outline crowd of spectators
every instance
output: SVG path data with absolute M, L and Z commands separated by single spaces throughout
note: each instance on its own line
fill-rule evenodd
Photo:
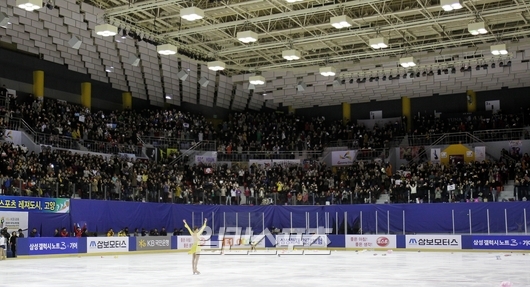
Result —
M 528 154 L 519 161 L 470 163 L 453 163 L 448 166 L 426 163 L 410 163 L 395 170 L 389 164 L 359 161 L 350 166 L 331 168 L 317 161 L 307 160 L 302 164 L 242 165 L 170 165 L 166 162 L 158 163 L 115 156 L 108 158 L 86 154 L 82 155 L 70 151 L 46 149 L 40 154 L 29 152 L 23 147 L 7 143 L 1 143 L 0 180 L 3 194 L 52 197 L 71 197 L 112 200 L 198 204 L 265 205 L 273 204 L 308 205 L 375 203 L 382 193 L 389 194 L 389 203 L 408 203 L 486 201 L 495 201 L 507 180 L 515 178 L 520 200 L 528 196 L 529 177 Z
M 493 201 L 508 179 L 515 179 L 520 199 L 528 195 L 528 157 L 507 161 L 464 164 L 460 163 L 444 166 L 412 162 L 394 171 L 389 164 L 359 161 L 349 167 L 331 168 L 310 159 L 301 165 L 282 164 L 269 166 L 221 165 L 215 166 L 172 164 L 172 157 L 157 161 L 137 160 L 115 155 L 107 157 L 46 148 L 39 154 L 29 153 L 25 147 L 2 142 L 1 148 L 0 177 L 3 193 L 20 195 L 70 197 L 193 204 L 313 204 L 374 203 L 382 193 L 390 194 L 390 202 L 408 202 Z M 248 112 L 231 114 L 227 120 L 216 126 L 203 116 L 172 110 L 159 110 L 92 112 L 79 106 L 52 99 L 41 100 L 30 97 L 24 99 L 13 99 L 3 120 L 7 121 L 14 117 L 22 118 L 38 132 L 59 141 L 64 137 L 77 140 L 87 147 L 103 144 L 117 149 L 103 150 L 108 153 L 127 152 L 130 147 L 138 147 L 141 138 L 173 138 L 217 141 L 220 159 L 241 155 L 244 151 L 265 152 L 279 155 L 283 152 L 320 151 L 331 142 L 344 143 L 361 150 L 385 147 L 395 136 L 404 134 L 404 126 L 396 121 L 368 130 L 364 126 L 348 122 L 327 120 L 323 117 L 304 118 L 292 114 L 272 113 L 261 114 Z M 438 133 L 456 131 L 470 131 L 502 127 L 521 127 L 526 124 L 524 116 L 497 114 L 487 118 L 473 117 L 458 124 L 427 116 L 414 118 L 415 133 Z
M 13 118 L 21 118 L 39 135 L 35 140 L 41 144 L 73 149 L 81 149 L 76 145 L 83 145 L 87 150 L 108 153 L 131 153 L 139 155 L 143 144 L 175 148 L 189 148 L 194 142 L 207 141 L 216 141 L 220 156 L 228 159 L 242 159 L 242 154 L 255 153 L 280 158 L 290 158 L 278 156 L 286 152 L 303 151 L 318 155 L 330 143 L 347 145 L 352 148 L 374 149 L 387 147 L 394 137 L 404 133 L 404 127 L 399 123 L 390 123 L 370 129 L 352 122 L 332 121 L 317 116 L 309 118 L 286 113 L 255 113 L 251 112 L 231 113 L 227 119 L 215 125 L 204 116 L 170 109 L 164 110 L 145 109 L 140 111 L 127 110 L 106 112 L 102 111 L 92 111 L 81 106 L 54 99 L 40 99 L 30 96 L 11 99 L 2 119 L 4 124 Z
M 409 133 L 409 142 L 414 145 L 426 145 L 437 139 L 432 136 L 448 133 L 468 132 L 474 134 L 483 141 L 497 140 L 530 139 L 530 134 L 525 130 L 520 129 L 530 126 L 530 107 L 528 108 L 521 108 L 521 113 L 509 114 L 502 112 L 502 110 L 492 111 L 488 111 L 480 113 L 471 113 L 465 114 L 444 116 L 444 115 L 437 116 L 433 113 L 423 113 L 413 116 L 412 121 L 413 126 Z

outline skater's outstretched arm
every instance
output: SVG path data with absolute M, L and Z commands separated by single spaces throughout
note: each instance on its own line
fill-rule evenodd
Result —
M 199 231 L 198 232 L 199 236 L 200 235 L 204 232 L 204 228 L 205 229 L 207 225 L 206 226 L 207 220 L 208 219 L 204 219 L 204 221 L 203 225 Z
M 189 226 L 188 225 L 186 221 L 187 220 L 183 220 L 185 228 L 189 231 L 190 235 L 194 234 L 193 233 L 193 232 Z

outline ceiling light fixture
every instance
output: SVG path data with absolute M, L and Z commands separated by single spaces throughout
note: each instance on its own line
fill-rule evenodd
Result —
M 321 67 L 319 70 L 319 71 L 321 75 L 326 77 L 335 76 L 336 74 L 336 69 L 333 67 L 327 66 L 329 67 Z
M 304 0 L 286 0 L 286 2 L 290 3 L 301 2 Z
M 100 24 L 102 25 L 98 25 L 95 27 L 95 31 L 97 35 L 105 37 L 115 36 L 118 32 L 118 28 L 115 26 L 108 24 Z
M 294 60 L 298 60 L 301 58 L 301 54 L 299 51 L 292 49 L 290 50 L 286 50 L 282 51 L 282 57 L 286 60 L 290 61 Z
M 257 76 L 250 76 L 249 79 L 249 83 L 252 85 L 264 85 L 266 81 L 264 77 L 260 75 L 255 75 Z
M 369 40 L 369 45 L 374 49 L 380 49 L 387 48 L 388 46 L 388 41 L 386 38 L 382 37 L 377 37 L 379 38 L 374 38 Z
M 157 52 L 162 55 L 173 55 L 177 53 L 177 51 L 178 51 L 176 46 L 169 44 L 164 44 L 157 46 Z
M 180 17 L 188 21 L 195 21 L 204 18 L 204 12 L 202 9 L 195 7 L 187 7 L 189 8 L 185 8 L 181 9 L 180 13 Z
M 17 0 L 16 2 L 16 6 L 21 9 L 23 9 L 30 12 L 38 9 L 42 8 L 43 3 L 42 0 Z
M 330 18 L 330 22 L 332 26 L 338 29 L 345 28 L 352 26 L 352 19 L 349 17 L 345 15 L 341 15 L 341 16 L 332 17 Z
M 504 44 L 500 44 L 498 45 L 494 45 L 490 47 L 490 50 L 493 55 L 504 55 L 508 54 L 508 51 L 506 49 L 506 45 Z
M 237 33 L 237 39 L 242 42 L 247 44 L 249 43 L 256 42 L 258 39 L 258 34 L 252 31 L 243 31 Z
M 441 6 L 443 10 L 449 12 L 447 11 L 457 10 L 463 8 L 461 0 L 441 0 L 440 3 Z
M 413 57 L 407 57 L 405 58 L 401 58 L 400 61 L 400 65 L 405 68 L 412 67 L 416 66 L 416 64 Z
M 468 24 L 468 31 L 473 35 L 485 34 L 488 33 L 484 22 L 475 22 L 477 23 L 472 23 Z
M 207 63 L 208 67 L 209 70 L 216 71 L 221 71 L 225 69 L 225 63 L 221 61 L 212 61 Z

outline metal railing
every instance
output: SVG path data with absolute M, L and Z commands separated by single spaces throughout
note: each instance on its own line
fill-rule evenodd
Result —
M 170 166 L 176 164 L 184 159 L 184 157 L 193 157 L 193 155 L 200 153 L 198 152 L 211 151 L 216 151 L 216 142 L 212 141 L 203 141 L 195 143 L 193 145 L 186 150 L 182 151 L 177 157 L 170 162 Z
M 483 142 L 481 139 L 470 133 L 466 132 L 460 132 L 458 133 L 450 133 L 436 134 L 414 135 L 408 135 L 408 144 L 411 146 L 427 146 L 440 145 L 463 144 L 469 144 Z
M 77 150 L 83 150 L 82 145 L 89 151 L 109 154 L 114 153 L 131 153 L 137 155 L 142 155 L 142 148 L 139 146 L 120 143 L 113 143 L 101 141 L 97 141 L 77 139 L 70 137 L 37 132 L 27 123 L 23 119 L 17 118 L 12 118 L 7 122 L 5 126 L 7 129 L 23 131 L 31 137 L 35 144 L 41 145 L 45 145 L 59 148 Z
M 530 139 L 530 135 L 529 128 L 518 128 L 514 129 L 501 129 L 487 130 L 473 131 L 473 135 L 478 138 L 485 142 L 498 141 L 521 140 Z
M 318 159 L 321 155 L 323 151 L 311 151 L 305 150 L 307 151 L 233 151 L 229 153 L 225 152 L 218 152 L 217 157 L 218 161 L 236 161 L 234 162 L 253 160 L 267 160 L 271 159 L 286 160 L 301 158 L 314 159 Z
M 193 142 L 197 142 L 198 141 L 186 135 L 183 137 L 169 137 L 161 136 L 157 137 L 153 136 L 143 136 L 139 137 L 141 141 L 145 144 L 149 144 L 155 147 L 161 147 L 159 148 L 168 147 L 178 147 L 183 150 L 191 147 Z

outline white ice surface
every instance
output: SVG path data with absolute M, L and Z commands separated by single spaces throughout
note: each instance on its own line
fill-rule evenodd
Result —
M 191 256 L 185 253 L 164 253 L 152 254 L 88 256 L 59 258 L 13 259 L 0 262 L 0 286 L 12 287 L 51 286 L 55 287 L 104 286 L 120 287 L 125 286 L 187 287 L 202 286 L 229 287 L 248 286 L 252 287 L 265 286 L 324 286 L 389 287 L 393 286 L 408 287 L 413 286 L 498 287 L 502 281 L 511 281 L 514 287 L 530 286 L 530 256 L 519 253 L 412 252 L 399 251 L 391 253 L 380 251 L 332 251 L 330 255 L 291 255 L 287 256 L 253 255 L 202 255 L 199 264 L 200 275 L 192 275 L 191 264 Z

